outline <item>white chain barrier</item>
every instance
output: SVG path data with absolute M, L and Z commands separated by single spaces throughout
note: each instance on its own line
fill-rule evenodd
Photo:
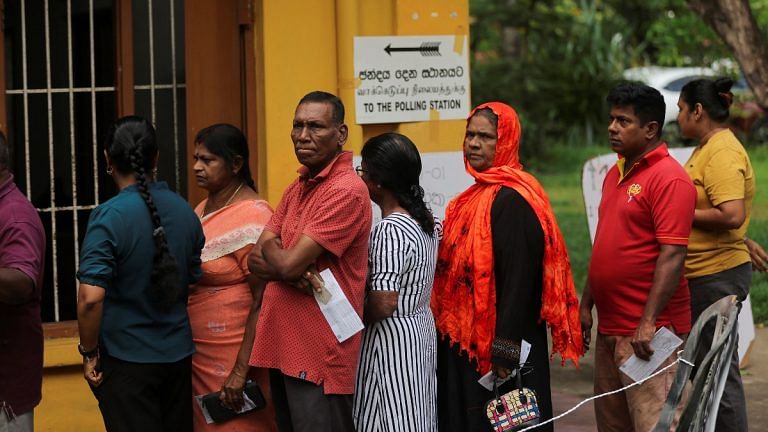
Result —
M 621 388 L 608 392 L 593 396 L 580 402 L 573 407 L 559 415 L 541 423 L 533 425 L 519 431 L 517 432 L 523 432 L 536 429 L 545 425 L 551 423 L 568 415 L 587 403 L 603 397 L 619 393 L 635 386 L 637 386 L 661 374 L 667 370 L 681 362 L 693 366 L 694 365 L 681 357 L 683 350 L 677 352 L 678 359 L 655 372 L 647 377 Z

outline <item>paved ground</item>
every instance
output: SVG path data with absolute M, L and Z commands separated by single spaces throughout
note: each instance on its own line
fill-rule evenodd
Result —
M 758 328 L 749 356 L 749 365 L 742 372 L 747 402 L 747 408 L 751 430 L 764 430 L 761 425 L 768 425 L 768 328 Z M 593 357 L 590 351 L 582 360 L 579 370 L 572 366 L 560 367 L 558 358 L 551 365 L 551 379 L 553 391 L 553 402 L 555 415 L 562 413 L 592 395 Z M 577 432 L 596 431 L 592 402 L 584 405 L 571 414 L 555 423 L 557 431 Z
M 36 411 L 36 430 L 40 432 L 78 432 L 103 431 L 103 424 L 95 401 L 82 378 L 80 366 L 46 369 L 43 391 L 43 401 Z M 756 329 L 756 338 L 750 354 L 750 365 L 742 371 L 747 395 L 747 404 L 750 426 L 753 431 L 768 430 L 764 425 L 768 425 L 768 328 Z M 558 359 L 552 365 L 552 383 L 555 414 L 560 414 L 592 395 L 593 358 L 589 353 L 582 361 L 580 369 L 576 370 L 573 366 L 561 367 Z M 596 430 L 592 403 L 583 406 L 555 424 L 557 432 L 584 432 Z

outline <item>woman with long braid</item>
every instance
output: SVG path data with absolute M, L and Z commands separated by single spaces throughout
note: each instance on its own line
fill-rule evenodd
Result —
M 108 431 L 188 431 L 192 429 L 191 373 L 191 356 L 194 350 L 187 310 L 188 285 L 201 278 L 200 255 L 204 239 L 199 219 L 184 199 L 168 189 L 167 183 L 154 181 L 158 152 L 154 128 L 144 118 L 129 116 L 118 120 L 108 133 L 104 153 L 110 174 L 120 190 L 119 194 L 99 206 L 91 213 L 80 257 L 78 306 L 79 350 L 83 357 L 84 375 L 99 404 Z
M 369 270 L 364 316 L 366 323 L 354 398 L 354 420 L 358 432 L 375 431 L 429 432 L 437 430 L 436 403 L 436 336 L 433 316 L 429 306 L 441 227 L 424 202 L 424 192 L 418 182 L 422 167 L 418 149 L 408 137 L 395 133 L 386 133 L 367 140 L 361 152 L 362 161 L 357 170 L 368 188 L 370 197 L 381 208 L 383 219 L 374 227 L 370 237 Z

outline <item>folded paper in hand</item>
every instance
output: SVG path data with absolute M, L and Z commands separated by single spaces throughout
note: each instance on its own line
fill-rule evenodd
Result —
M 649 360 L 642 360 L 634 354 L 624 363 L 620 366 L 620 370 L 636 382 L 641 380 L 651 375 L 675 350 L 683 341 L 676 335 L 666 327 L 661 327 L 656 333 L 650 344 L 654 352 Z
M 321 311 L 339 342 L 343 342 L 364 328 L 362 320 L 349 301 L 343 291 L 330 269 L 326 269 L 319 273 L 324 283 L 324 291 L 327 291 L 330 296 L 315 293 L 315 298 Z

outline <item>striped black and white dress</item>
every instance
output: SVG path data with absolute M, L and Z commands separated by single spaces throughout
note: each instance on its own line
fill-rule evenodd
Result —
M 361 432 L 374 431 L 437 431 L 436 414 L 436 333 L 430 302 L 438 244 L 442 231 L 437 219 L 434 236 L 427 235 L 415 220 L 403 213 L 393 213 L 379 222 L 372 231 L 369 250 L 369 267 L 368 290 L 399 291 L 397 308 L 393 315 L 366 328 L 363 341 L 354 397 L 354 415 L 357 430 Z

